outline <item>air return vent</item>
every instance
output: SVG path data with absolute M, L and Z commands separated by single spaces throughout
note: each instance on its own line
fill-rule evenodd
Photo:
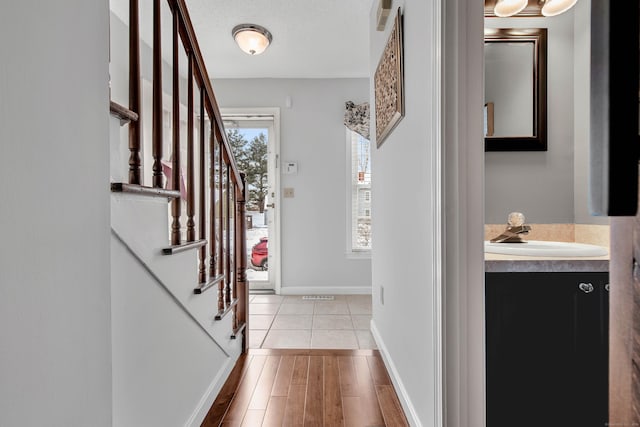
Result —
M 317 300 L 324 301 L 333 300 L 335 299 L 334 296 L 318 295 L 306 295 L 301 297 L 304 300 Z

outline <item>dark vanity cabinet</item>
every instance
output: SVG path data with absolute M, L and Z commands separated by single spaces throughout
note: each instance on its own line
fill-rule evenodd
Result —
M 608 272 L 532 273 L 486 273 L 485 291 L 486 301 L 486 377 L 487 427 L 528 426 L 599 427 L 606 426 L 608 413 Z

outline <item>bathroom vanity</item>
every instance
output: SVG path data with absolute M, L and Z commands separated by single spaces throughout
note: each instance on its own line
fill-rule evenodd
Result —
M 485 254 L 486 358 L 486 379 L 487 427 L 518 426 L 603 426 L 608 420 L 608 310 L 609 298 L 608 257 L 573 259 L 526 257 L 510 257 L 505 255 Z

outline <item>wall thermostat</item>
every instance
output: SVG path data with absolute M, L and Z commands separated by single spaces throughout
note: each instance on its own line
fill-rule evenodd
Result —
M 293 162 L 287 161 L 288 162 L 284 162 L 284 164 L 283 173 L 287 175 L 296 175 L 298 171 L 298 167 L 297 162 Z

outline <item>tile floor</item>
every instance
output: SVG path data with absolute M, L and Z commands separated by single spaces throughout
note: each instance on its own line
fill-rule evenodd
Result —
M 249 348 L 266 348 L 270 349 L 281 348 L 312 349 L 376 349 L 377 347 L 370 331 L 371 311 L 371 295 L 336 295 L 333 300 L 306 300 L 299 296 L 259 295 L 250 295 L 249 324 Z

